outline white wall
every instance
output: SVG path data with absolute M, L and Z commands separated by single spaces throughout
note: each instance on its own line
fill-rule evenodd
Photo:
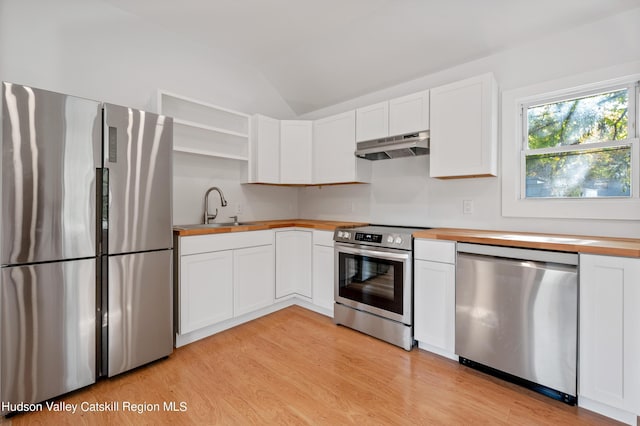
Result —
M 212 192 L 209 198 L 211 215 L 217 207 L 219 212 L 216 222 L 230 222 L 229 216 L 238 214 L 241 221 L 248 221 L 266 219 L 286 219 L 298 217 L 298 193 L 296 188 L 275 186 L 255 185 L 242 185 L 244 168 L 240 167 L 241 162 L 234 160 L 220 159 L 177 152 L 175 156 L 174 171 L 174 224 L 189 224 L 202 222 L 204 206 L 204 194 L 206 189 L 213 186 L 219 187 L 223 192 L 229 206 L 222 208 L 217 192 Z M 197 187 L 197 191 L 185 190 L 191 187 Z
M 293 113 L 272 86 L 258 73 L 194 40 L 186 39 L 96 0 L 0 0 L 0 79 L 140 108 L 155 109 L 152 102 L 155 91 L 159 88 L 248 113 L 258 112 L 280 118 L 293 118 Z M 203 194 L 209 186 L 220 185 L 231 205 L 221 212 L 221 217 L 235 214 L 235 204 L 243 208 L 242 220 L 295 217 L 366 221 L 376 223 L 554 232 L 640 237 L 640 223 L 636 221 L 595 221 L 514 219 L 501 217 L 500 184 L 498 178 L 451 180 L 442 181 L 429 178 L 427 157 L 376 162 L 373 166 L 373 184 L 301 189 L 240 185 L 243 162 L 177 154 L 174 169 L 174 223 L 189 223 L 201 220 Z M 317 118 L 493 70 L 503 91 L 582 72 L 640 59 L 640 8 L 571 31 L 433 74 L 312 113 L 300 118 Z M 474 214 L 462 215 L 462 200 L 474 200 Z
M 612 221 L 506 218 L 501 215 L 501 188 L 499 178 L 486 178 L 451 180 L 441 180 L 428 178 L 428 157 L 417 157 L 373 162 L 373 184 L 336 187 L 308 188 L 301 190 L 299 197 L 299 212 L 301 217 L 346 220 L 352 219 L 382 224 L 456 227 L 630 237 L 640 237 L 640 221 Z M 517 48 L 471 62 L 305 115 L 300 118 L 315 119 L 490 71 L 494 73 L 501 90 L 508 90 L 584 72 L 640 60 L 640 25 L 640 8 L 551 37 L 544 38 Z M 471 214 L 462 214 L 463 200 L 473 200 L 475 211 Z
M 8 81 L 93 99 L 155 111 L 154 97 L 158 88 L 248 113 L 260 112 L 283 118 L 293 117 L 293 113 L 272 86 L 258 73 L 196 41 L 179 36 L 97 0 L 0 0 L 0 80 Z M 289 188 L 241 187 L 238 176 L 243 164 L 237 161 L 206 159 L 176 154 L 174 168 L 174 223 L 186 223 L 200 220 L 203 194 L 208 186 L 221 186 L 230 202 L 240 202 L 253 207 L 240 217 L 246 220 L 297 216 L 297 189 Z M 266 199 L 277 201 L 267 206 Z
M 186 38 L 97 0 L 1 0 L 0 8 L 0 76 L 3 80 L 144 109 L 155 109 L 152 99 L 158 88 L 249 113 L 260 112 L 281 117 L 290 117 L 294 114 L 277 92 L 260 74 L 195 40 Z

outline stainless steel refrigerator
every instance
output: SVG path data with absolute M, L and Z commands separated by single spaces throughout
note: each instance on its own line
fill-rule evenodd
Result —
M 1 277 L 0 292 L 0 401 L 13 404 L 39 402 L 91 384 L 102 376 L 112 376 L 169 355 L 173 351 L 171 270 L 172 266 L 171 203 L 172 171 L 172 119 L 147 112 L 4 82 L 2 86 L 2 134 L 0 246 Z

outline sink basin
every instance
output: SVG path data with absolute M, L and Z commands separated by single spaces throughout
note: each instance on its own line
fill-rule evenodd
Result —
M 199 229 L 218 228 L 229 227 L 251 225 L 256 223 L 254 222 L 227 222 L 223 223 L 217 223 L 201 224 L 197 224 L 179 225 L 173 227 L 176 229 L 182 230 Z

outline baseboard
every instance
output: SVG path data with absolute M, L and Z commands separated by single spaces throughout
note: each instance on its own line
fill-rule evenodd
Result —
M 326 316 L 333 318 L 333 309 L 330 310 L 316 305 L 308 301 L 296 296 L 279 299 L 272 305 L 231 319 L 202 328 L 186 334 L 176 334 L 175 347 L 178 348 L 234 327 L 291 306 L 296 305 L 300 306 Z
M 459 361 L 459 357 L 454 353 L 450 352 L 434 346 L 418 341 L 418 346 L 419 348 L 429 352 L 434 353 L 440 356 L 453 360 L 457 362 Z
M 636 426 L 638 425 L 638 416 L 634 413 L 619 409 L 578 395 L 578 406 L 616 420 L 629 425 Z
M 302 299 L 298 298 L 294 298 L 295 304 L 302 307 L 315 312 L 326 316 L 332 319 L 334 315 L 333 306 L 329 309 L 314 304 Z

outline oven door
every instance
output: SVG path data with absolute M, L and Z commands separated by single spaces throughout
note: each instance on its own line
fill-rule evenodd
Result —
M 335 243 L 335 302 L 406 324 L 412 325 L 411 253 L 406 251 L 358 245 Z

